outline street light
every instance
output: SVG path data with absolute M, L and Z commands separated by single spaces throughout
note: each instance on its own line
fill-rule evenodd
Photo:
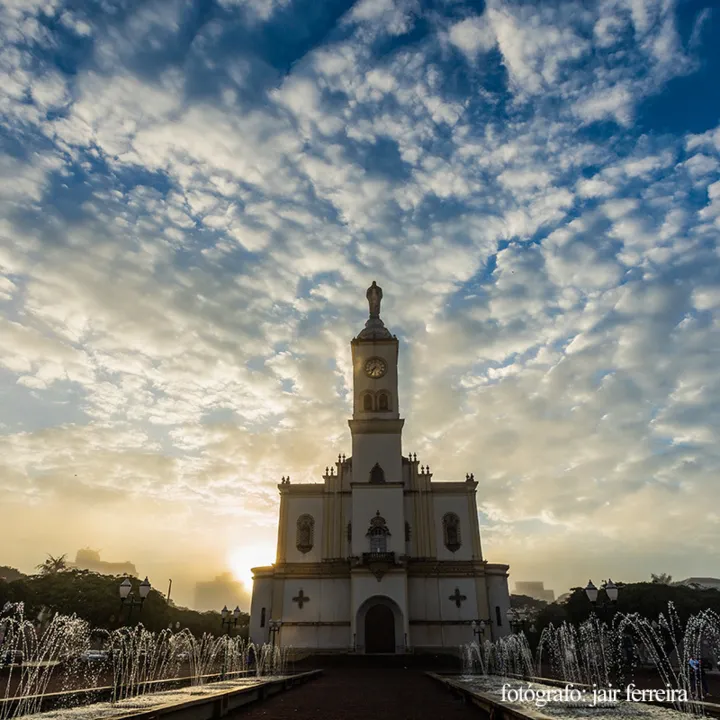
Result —
M 471 627 L 474 635 L 477 639 L 478 645 L 480 641 L 480 636 L 484 634 L 484 631 L 487 623 L 485 620 L 481 620 L 477 621 L 473 620 L 471 623 Z
M 610 579 L 604 581 L 601 589 L 605 590 L 606 601 L 599 601 L 599 589 L 593 583 L 591 579 L 585 589 L 586 596 L 594 608 L 603 612 L 608 611 L 614 611 L 618 597 L 619 591 L 618 587 Z
M 139 584 L 138 591 L 138 597 L 135 596 L 131 581 L 127 576 L 119 586 L 119 593 L 121 602 L 120 617 L 122 617 L 122 608 L 128 607 L 127 623 L 130 623 L 133 608 L 137 606 L 140 613 L 143 605 L 151 590 L 151 585 L 147 577 Z
M 268 624 L 272 637 L 272 646 L 275 647 L 276 641 L 276 635 L 279 631 L 282 624 L 281 620 L 273 620 L 271 619 Z
M 525 629 L 530 618 L 529 614 L 523 609 L 517 609 L 509 608 L 506 613 L 512 632 L 516 633 Z
M 237 626 L 241 612 L 238 606 L 236 606 L 235 610 L 231 613 L 225 605 L 221 612 L 221 626 L 227 627 L 227 634 L 230 634 L 231 627 Z

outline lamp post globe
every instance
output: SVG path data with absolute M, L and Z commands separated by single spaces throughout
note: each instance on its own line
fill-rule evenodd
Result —
M 119 587 L 119 593 L 121 600 L 127 599 L 132 589 L 132 585 L 130 580 L 126 577 L 122 582 Z
M 597 587 L 593 584 L 592 580 L 590 580 L 584 590 L 587 596 L 589 601 L 593 604 L 597 602 L 598 595 L 598 591 Z
M 150 592 L 151 588 L 151 584 L 147 577 L 140 583 L 139 588 L 139 594 L 141 599 L 143 600 L 147 598 Z

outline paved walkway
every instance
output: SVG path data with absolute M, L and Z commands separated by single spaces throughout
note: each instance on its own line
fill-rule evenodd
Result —
M 388 669 L 348 669 L 327 670 L 319 678 L 236 712 L 228 716 L 235 720 L 374 720 L 425 720 L 432 718 L 455 720 L 481 720 L 482 714 L 475 707 L 466 705 L 435 681 L 417 670 Z

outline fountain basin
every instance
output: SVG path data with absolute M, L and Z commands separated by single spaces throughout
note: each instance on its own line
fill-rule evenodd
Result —
M 226 716 L 230 712 L 238 708 L 273 695 L 317 677 L 322 671 L 317 670 L 308 672 L 276 677 L 253 677 L 215 682 L 210 684 L 141 695 L 121 700 L 115 703 L 103 702 L 20 716 L 24 720 L 158 720 L 175 720 L 191 717 L 195 720 L 209 720 Z

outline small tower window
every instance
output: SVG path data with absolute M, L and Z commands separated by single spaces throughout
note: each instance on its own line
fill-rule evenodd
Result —
M 261 607 L 260 626 L 262 628 L 264 628 L 266 624 L 266 609 L 264 606 L 262 609 Z
M 378 396 L 378 410 L 383 411 L 389 411 L 389 397 L 387 393 L 383 392 Z
M 409 522 L 405 522 L 405 540 L 406 542 L 410 542 L 411 538 L 411 527 Z
M 502 627 L 502 615 L 501 610 L 499 606 L 496 606 L 495 610 L 496 612 L 496 623 L 498 627 Z
M 454 513 L 448 513 L 443 516 L 443 526 L 444 544 L 451 552 L 455 552 L 461 547 L 460 532 L 460 521 L 458 516 Z
M 370 475 L 370 484 L 380 484 L 385 483 L 385 475 L 383 470 L 380 465 L 376 463 L 371 470 Z
M 363 395 L 363 411 L 372 411 L 373 407 L 373 399 L 371 393 L 367 393 Z
M 307 553 L 313 548 L 314 542 L 314 520 L 312 516 L 306 514 L 300 516 L 297 521 L 296 547 L 303 554 Z

